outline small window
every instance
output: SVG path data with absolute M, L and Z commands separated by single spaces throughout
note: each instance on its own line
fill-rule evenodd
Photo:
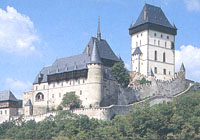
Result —
M 169 75 L 171 75 L 171 72 L 169 70 Z
M 155 62 L 157 59 L 157 51 L 155 51 L 154 58 Z
M 71 81 L 69 83 L 71 86 Z
M 73 85 L 75 85 L 75 80 L 73 80 Z
M 83 78 L 83 83 L 85 83 L 85 80 Z
M 163 35 L 161 33 L 161 38 L 163 38 Z
M 154 40 L 154 45 L 156 45 L 156 40 Z
M 164 52 L 163 54 L 163 62 L 167 61 L 166 60 L 166 57 Z
M 155 38 L 157 35 L 155 32 L 154 34 Z
M 53 87 L 55 87 L 55 83 L 53 83 Z
M 43 89 L 45 90 L 45 85 L 43 85 Z
M 154 68 L 154 73 L 157 74 L 157 67 Z
M 5 110 L 5 114 L 7 114 L 7 110 Z
M 166 75 L 166 69 L 163 69 L 163 74 Z
M 38 90 L 38 86 L 36 86 L 35 89 Z
M 169 39 L 169 36 L 167 36 L 167 39 Z
M 174 49 L 174 42 L 171 42 L 171 49 Z
M 160 46 L 160 41 L 158 39 L 158 46 Z
M 63 86 L 63 81 L 61 84 L 62 88 Z
M 167 47 L 167 42 L 165 42 L 165 47 Z
M 138 39 L 138 34 L 137 37 Z
M 80 84 L 80 80 L 78 80 L 78 84 Z
M 141 45 L 141 39 L 140 41 L 140 47 Z
M 141 32 L 141 37 L 143 35 Z
M 54 94 L 52 94 L 52 98 L 54 98 Z
M 80 90 L 80 95 L 82 95 L 82 90 Z
M 59 93 L 59 97 L 61 97 L 61 93 Z

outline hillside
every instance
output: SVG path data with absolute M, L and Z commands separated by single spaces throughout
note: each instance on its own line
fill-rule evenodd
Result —
M 120 115 L 116 116 L 110 121 L 103 121 L 92 119 L 90 119 L 86 116 L 78 116 L 64 111 L 59 113 L 55 118 L 51 117 L 41 122 L 37 123 L 33 121 L 24 122 L 20 120 L 13 122 L 6 122 L 0 125 L 0 139 L 55 139 L 78 140 L 165 140 L 200 140 L 200 92 L 196 91 L 187 95 L 184 95 L 178 98 L 171 103 L 165 104 L 155 105 L 150 108 L 137 107 L 129 113 L 125 115 Z

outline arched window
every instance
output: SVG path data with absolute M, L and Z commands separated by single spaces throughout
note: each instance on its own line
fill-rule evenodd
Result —
M 163 54 L 163 62 L 167 61 L 166 60 L 166 57 L 164 52 Z
M 154 73 L 157 74 L 157 67 L 154 68 Z
M 166 75 L 166 69 L 163 69 L 163 74 Z
M 156 62 L 157 59 L 157 51 L 155 51 L 154 58 Z
M 39 92 L 39 94 L 38 92 L 35 98 L 36 101 L 43 101 L 44 100 L 44 96 L 43 93 Z

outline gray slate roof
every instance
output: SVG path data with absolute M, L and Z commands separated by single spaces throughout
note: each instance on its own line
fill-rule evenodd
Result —
M 152 6 L 154 5 L 145 4 L 142 11 L 139 16 L 136 22 L 132 24 L 131 23 L 131 28 L 133 28 L 141 25 L 147 23 L 151 23 L 164 26 L 164 27 L 168 27 L 171 28 L 176 29 L 175 25 L 170 24 L 170 22 L 168 20 L 160 7 Z M 145 15 L 145 10 L 146 12 L 146 18 L 144 17 Z
M 48 67 L 44 67 L 36 77 L 34 83 L 35 84 L 39 83 L 39 78 L 42 78 L 41 83 L 46 82 L 47 82 L 47 75 L 51 75 L 55 74 L 77 70 L 87 69 L 87 64 L 91 63 L 92 51 L 94 47 L 94 41 L 96 41 L 96 49 L 95 51 L 99 53 L 100 60 L 101 59 L 106 59 L 118 62 L 119 61 L 120 61 L 116 55 L 114 53 L 108 44 L 106 40 L 101 39 L 100 42 L 97 38 L 93 37 L 92 36 L 84 51 L 82 54 L 72 56 L 58 59 L 50 66 Z M 89 53 L 87 53 L 87 46 L 90 46 Z M 100 61 L 99 59 L 98 61 Z
M 134 50 L 133 55 L 142 54 L 142 53 L 139 47 L 136 47 L 135 52 Z
M 182 64 L 180 70 L 180 71 L 184 71 L 185 73 L 185 67 L 183 63 Z
M 25 106 L 32 106 L 31 100 L 30 99 L 26 102 Z
M 94 44 L 91 56 L 91 63 L 96 64 L 102 64 L 101 58 L 100 58 L 98 49 L 96 43 L 96 41 L 94 41 Z
M 0 91 L 0 102 L 5 101 L 18 101 L 11 91 L 7 90 L 9 91 L 5 90 L 7 91 Z

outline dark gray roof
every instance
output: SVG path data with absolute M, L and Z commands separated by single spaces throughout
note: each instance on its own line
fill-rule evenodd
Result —
M 139 47 L 136 47 L 135 52 L 134 50 L 133 55 L 142 54 L 142 53 Z
M 96 49 L 94 49 L 94 50 L 98 52 L 100 59 L 98 62 L 102 59 L 105 59 L 115 61 L 117 62 L 120 61 L 116 55 L 114 53 L 108 44 L 107 41 L 103 40 L 104 39 L 99 40 L 96 38 L 92 37 L 86 47 L 83 53 L 81 54 L 63 58 L 59 59 L 56 60 L 52 65 L 48 67 L 44 67 L 36 77 L 34 83 L 35 84 L 39 83 L 39 79 L 41 79 L 40 81 L 41 83 L 46 82 L 47 82 L 47 75 L 51 75 L 66 72 L 70 72 L 70 71 L 87 69 L 87 64 L 91 63 L 92 51 L 93 50 L 94 46 L 94 41 L 96 41 Z M 89 52 L 87 52 L 87 48 L 89 45 Z
M 0 91 L 0 102 L 5 101 L 18 101 L 11 91 L 7 90 L 9 91 Z
M 180 71 L 184 71 L 185 73 L 185 67 L 183 63 L 182 64 L 180 70 Z
M 131 28 L 142 25 L 143 24 L 147 23 L 151 23 L 167 27 L 176 29 L 175 25 L 170 24 L 170 22 L 168 20 L 160 7 L 152 6 L 154 5 L 145 4 L 142 11 L 139 16 L 136 22 L 132 24 L 131 23 Z
M 100 58 L 98 49 L 96 43 L 96 41 L 94 41 L 94 44 L 91 56 L 91 62 L 90 63 L 98 64 L 102 64 L 101 58 Z
M 26 102 L 25 106 L 32 106 L 31 100 L 30 99 Z
M 150 76 L 154 76 L 154 74 L 152 70 L 153 69 L 150 70 L 148 75 Z

